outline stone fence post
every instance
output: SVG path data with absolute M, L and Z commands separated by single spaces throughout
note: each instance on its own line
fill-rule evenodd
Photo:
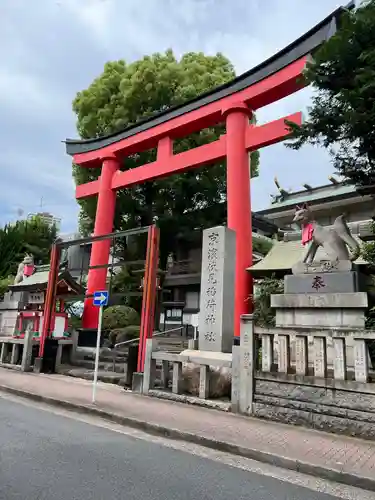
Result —
M 156 375 L 156 361 L 152 358 L 152 354 L 155 349 L 157 345 L 157 340 L 150 338 L 146 340 L 145 358 L 142 389 L 142 393 L 147 395 L 149 391 L 154 388 L 154 386 Z
M 24 340 L 22 357 L 21 366 L 21 371 L 22 371 L 26 372 L 31 371 L 32 353 L 33 339 L 34 332 L 28 329 L 25 333 Z
M 240 346 L 233 346 L 232 357 L 232 411 L 249 415 L 253 414 L 254 388 L 255 360 L 255 344 L 253 318 L 252 314 L 241 315 L 240 342 Z

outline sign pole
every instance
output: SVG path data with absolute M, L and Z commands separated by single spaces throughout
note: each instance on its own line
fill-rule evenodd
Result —
M 98 322 L 97 339 L 96 345 L 95 362 L 94 375 L 92 393 L 92 403 L 95 404 L 96 400 L 96 391 L 97 387 L 98 371 L 99 364 L 100 344 L 101 336 L 102 324 L 103 306 L 99 306 L 99 318 Z
M 95 404 L 96 400 L 96 394 L 98 374 L 99 361 L 100 351 L 100 344 L 102 327 L 103 307 L 108 305 L 109 296 L 108 291 L 94 291 L 93 305 L 100 308 L 99 309 L 97 335 L 95 361 L 94 375 L 92 391 L 92 403 Z

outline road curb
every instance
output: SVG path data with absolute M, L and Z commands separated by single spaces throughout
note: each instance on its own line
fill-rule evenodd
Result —
M 375 492 L 375 479 L 364 476 L 360 476 L 335 469 L 324 467 L 275 454 L 244 447 L 228 442 L 213 439 L 168 427 L 125 416 L 101 409 L 91 405 L 86 405 L 44 396 L 0 384 L 0 391 L 35 401 L 45 403 L 51 406 L 63 408 L 82 414 L 90 414 L 121 425 L 141 430 L 152 435 L 188 442 L 212 449 L 228 453 L 271 465 L 348 485 Z

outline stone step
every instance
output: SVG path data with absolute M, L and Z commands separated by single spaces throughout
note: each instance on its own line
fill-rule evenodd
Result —
M 178 353 L 188 348 L 188 340 L 162 339 L 158 341 L 158 349 L 164 351 L 174 353 Z M 127 350 L 120 351 L 118 350 L 109 350 L 101 350 L 99 358 L 101 362 L 109 363 L 113 361 L 113 358 L 115 358 L 116 363 L 127 362 L 128 352 Z M 81 360 L 90 361 L 95 359 L 95 350 L 89 351 L 81 352 L 77 351 L 76 359 Z
M 159 340 L 158 345 L 161 346 L 168 348 L 182 347 L 183 348 L 186 346 L 188 346 L 188 342 L 187 341 L 183 341 L 177 342 L 179 341 L 173 342 L 167 342 L 164 340 L 165 341 L 160 341 Z
M 109 350 L 107 351 L 101 351 L 99 355 L 99 360 L 103 362 L 107 362 L 108 363 L 113 361 L 114 358 L 116 362 L 123 362 L 127 360 L 128 354 L 127 352 L 114 352 Z M 77 351 L 76 355 L 76 359 L 79 360 L 86 361 L 95 360 L 95 355 L 96 357 L 95 351 L 83 353 Z
M 61 365 L 58 369 L 58 373 L 62 375 L 77 378 L 93 381 L 94 377 L 94 370 L 82 367 L 69 365 Z M 98 375 L 98 380 L 104 383 L 114 384 L 116 385 L 125 386 L 126 378 L 123 370 L 120 374 L 120 372 L 115 372 L 110 370 L 106 371 L 99 368 Z M 161 387 L 161 362 L 157 362 L 156 376 L 155 383 L 155 388 Z M 172 381 L 172 366 L 170 366 L 169 384 L 171 387 Z
M 163 339 L 158 342 L 158 349 L 163 351 L 175 353 L 178 353 L 188 348 L 188 342 L 187 340 L 181 341 L 169 341 L 168 343 L 168 339 Z
M 94 376 L 94 371 L 83 368 L 68 365 L 64 365 L 59 368 L 58 372 L 63 375 L 88 380 L 93 380 Z M 116 372 L 108 371 L 98 371 L 98 380 L 102 382 L 124 386 L 125 384 L 125 377 L 123 373 L 121 374 Z
M 127 361 L 127 356 L 114 356 L 116 357 L 109 355 L 100 355 L 99 357 L 99 361 L 105 363 L 110 363 L 114 361 L 117 363 L 123 363 Z M 95 359 L 95 355 L 92 356 L 76 357 L 77 360 L 82 361 L 94 361 Z
M 124 373 L 125 368 L 126 360 L 116 361 L 114 364 L 113 361 L 105 361 L 99 360 L 99 371 L 107 372 L 112 371 L 118 373 Z M 79 368 L 83 368 L 87 370 L 95 370 L 95 360 L 90 359 L 88 360 L 82 360 L 76 359 L 72 366 Z

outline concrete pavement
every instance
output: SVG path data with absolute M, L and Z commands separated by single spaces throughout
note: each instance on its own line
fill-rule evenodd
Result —
M 347 437 L 328 434 L 299 427 L 295 427 L 239 416 L 224 412 L 145 397 L 125 392 L 118 386 L 99 384 L 97 394 L 97 403 L 94 407 L 91 403 L 91 382 L 54 375 L 37 375 L 0 369 L 0 390 L 81 412 L 93 414 L 121 424 L 145 430 L 150 433 L 167 436 L 199 444 L 211 448 L 228 452 L 285 468 L 347 484 L 375 491 L 375 443 Z
M 153 500 L 157 499 L 170 500 L 206 499 L 225 500 L 231 499 L 244 500 L 332 500 L 336 497 L 219 462 L 149 441 L 136 438 L 50 412 L 15 401 L 0 398 L 0 421 L 5 432 L 0 432 L 0 497 L 9 500 L 23 499 L 32 500 L 101 500 L 107 498 L 113 500 Z M 370 498 L 366 492 L 358 492 L 354 498 L 360 500 Z M 343 495 L 339 492 L 341 498 L 349 498 Z

